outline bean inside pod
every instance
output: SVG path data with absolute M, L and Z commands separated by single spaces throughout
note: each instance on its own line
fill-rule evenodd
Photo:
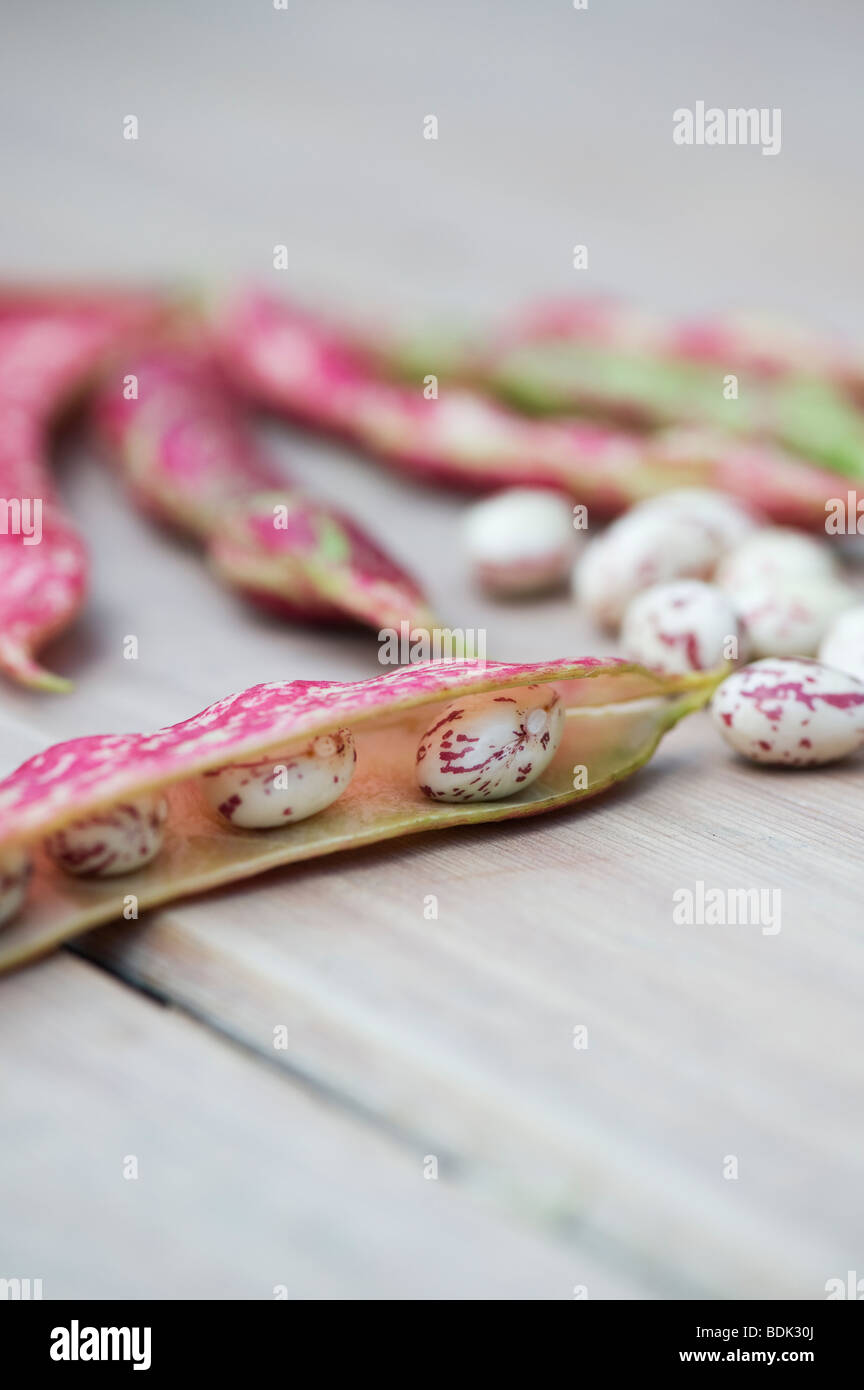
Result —
M 291 746 L 265 760 L 232 764 L 205 772 L 201 786 L 208 801 L 227 822 L 242 828 L 265 829 L 303 820 L 320 812 L 340 797 L 353 776 L 357 757 L 355 742 L 349 730 L 341 727 L 332 734 L 319 736 L 300 746 Z
M 468 802 L 501 800 L 534 783 L 547 767 L 560 746 L 564 728 L 564 705 L 552 686 L 528 686 L 524 690 L 469 696 L 454 702 L 426 729 L 417 750 L 417 778 L 421 791 L 431 799 L 448 802 Z
M 135 872 L 153 860 L 162 848 L 168 806 L 164 797 L 156 795 L 122 802 L 73 822 L 50 835 L 45 842 L 45 851 L 61 868 L 72 875 L 107 878 Z
M 646 762 L 664 733 L 685 714 L 705 704 L 718 679 L 710 674 L 664 675 L 609 657 L 515 666 L 458 660 L 421 663 L 360 683 L 270 683 L 226 698 L 184 722 L 147 734 L 90 736 L 58 745 L 34 756 L 0 784 L 0 969 L 15 965 L 97 924 L 170 901 L 246 878 L 274 867 L 421 831 L 519 817 L 562 807 L 614 784 Z M 33 890 L 26 894 L 31 857 Z

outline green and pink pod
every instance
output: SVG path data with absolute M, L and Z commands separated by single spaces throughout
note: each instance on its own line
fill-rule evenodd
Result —
M 113 734 L 75 739 L 38 753 L 0 784 L 0 970 L 19 965 L 96 925 L 306 859 L 420 832 L 523 817 L 561 809 L 602 792 L 632 774 L 650 758 L 664 733 L 686 714 L 705 705 L 723 672 L 668 676 L 616 659 L 585 659 L 523 665 L 453 661 L 428 662 L 355 683 L 312 682 L 268 683 L 221 700 L 191 718 L 149 734 Z
M 105 384 L 93 412 L 99 431 L 138 504 L 150 514 L 200 539 L 216 575 L 245 597 L 280 614 L 308 622 L 356 621 L 375 630 L 405 623 L 428 630 L 437 623 L 419 584 L 352 520 L 337 509 L 305 496 L 259 446 L 245 413 L 206 345 L 166 343 L 125 364 L 123 381 L 134 381 L 134 395 L 123 389 L 120 377 Z
M 373 350 L 300 308 L 252 291 L 230 302 L 216 321 L 216 335 L 227 374 L 250 400 L 301 424 L 345 437 L 365 452 L 418 479 L 481 491 L 518 485 L 557 488 L 603 516 L 615 515 L 643 498 L 681 486 L 720 488 L 759 508 L 777 521 L 809 527 L 823 527 L 826 500 L 836 492 L 836 477 L 772 445 L 704 429 L 683 434 L 678 430 L 646 434 L 585 419 L 538 419 L 502 406 L 481 389 L 444 382 L 438 394 L 424 384 L 438 363 L 415 364 L 416 388 L 388 380 Z
M 639 430 L 661 430 L 671 426 L 694 425 L 775 444 L 797 457 L 853 479 L 864 478 L 864 417 L 855 400 L 862 397 L 861 364 L 849 350 L 807 334 L 741 315 L 681 322 L 657 320 L 628 306 L 607 300 L 565 301 L 531 307 L 495 334 L 493 342 L 457 353 L 448 364 L 453 377 L 486 387 L 509 404 L 534 415 L 576 414 Z M 423 350 L 419 343 L 407 350 L 407 362 L 416 361 Z M 732 376 L 737 379 L 736 395 L 729 397 L 724 388 Z
M 51 429 L 58 414 L 79 396 L 100 368 L 124 341 L 150 327 L 165 310 L 155 296 L 17 290 L 0 288 L 0 494 L 5 510 L 0 531 L 0 671 L 19 684 L 36 689 L 65 690 L 70 683 L 43 668 L 35 657 L 40 648 L 72 622 L 85 600 L 89 560 L 84 541 L 58 501 L 47 462 Z

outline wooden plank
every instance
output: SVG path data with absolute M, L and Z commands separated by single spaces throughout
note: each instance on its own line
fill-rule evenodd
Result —
M 148 1291 L 154 1269 L 172 1289 L 257 1297 L 284 1251 L 264 1222 L 273 1191 L 317 1289 L 356 1291 L 364 1238 L 374 1249 L 369 1289 L 392 1288 L 373 1229 L 390 1160 L 369 1148 L 366 1121 L 419 1151 L 438 1145 L 462 1185 L 509 1212 L 548 1236 L 518 1289 L 545 1290 L 571 1277 L 554 1264 L 553 1236 L 580 1281 L 590 1248 L 649 1292 L 820 1295 L 826 1278 L 860 1266 L 861 1230 L 855 1168 L 861 1145 L 860 764 L 804 777 L 757 773 L 734 765 L 702 721 L 678 730 L 654 768 L 608 801 L 557 820 L 432 838 L 307 866 L 98 937 L 86 949 L 330 1094 L 343 1115 L 303 1112 L 312 1158 L 356 1206 L 369 1197 L 371 1235 L 353 1210 L 336 1207 L 348 1235 L 333 1235 L 320 1183 L 302 1180 L 317 1215 L 307 1228 L 280 1180 L 280 1156 L 295 1140 L 278 1123 L 287 1086 L 171 1015 L 174 1041 L 161 1043 L 152 1007 L 60 960 L 2 984 L 19 1076 L 8 1221 L 16 1258 L 36 1254 L 59 1289 Z M 857 157 L 861 12 L 833 9 L 831 63 L 814 64 L 810 13 L 763 0 L 742 51 L 735 25 L 706 30 L 683 0 L 669 0 L 665 31 L 652 6 L 483 8 L 444 0 L 424 17 L 390 0 L 285 13 L 234 5 L 159 13 L 92 0 L 92 24 L 60 8 L 47 28 L 37 7 L 17 6 L 0 57 L 0 115 L 17 135 L 0 148 L 6 266 L 30 274 L 251 276 L 319 301 L 399 314 L 497 314 L 527 295 L 615 288 L 654 305 L 708 308 L 766 302 L 857 331 L 862 318 Z M 6 770 L 48 741 L 101 730 L 148 727 L 184 716 L 225 692 L 272 677 L 353 678 L 379 670 L 369 637 L 290 629 L 246 611 L 204 574 L 195 555 L 130 515 L 98 463 L 81 449 L 64 460 L 62 486 L 94 549 L 94 596 L 82 620 L 54 652 L 79 689 L 63 700 L 0 691 L 0 764 Z M 487 630 L 490 654 L 516 660 L 611 650 L 560 598 L 519 609 L 477 596 L 453 539 L 462 503 L 364 465 L 347 451 L 280 432 L 281 447 L 311 489 L 350 508 L 423 578 L 446 620 Z M 746 151 L 675 149 L 670 116 L 699 71 L 715 82 L 765 81 L 791 118 L 781 160 Z M 671 894 L 697 882 L 781 888 L 783 931 L 673 926 Z M 407 1290 L 452 1288 L 452 1263 L 467 1260 L 466 1288 L 484 1283 L 454 1216 L 439 1250 L 413 1212 L 386 1250 Z M 157 1195 L 117 1195 L 102 1173 L 130 1129 L 166 1156 Z M 256 1105 L 271 1119 L 276 1148 L 244 1146 L 218 1105 L 229 1059 L 252 1099 L 235 1111 L 255 1136 Z M 480 1237 L 486 1255 L 518 1261 L 500 1233 Z M 122 115 L 131 108 L 143 122 L 137 144 L 121 140 Z M 591 269 L 573 278 L 572 244 L 587 241 Z M 270 272 L 273 244 L 290 246 L 290 274 Z M 288 1052 L 271 1056 L 273 1023 L 289 1026 Z M 439 142 L 421 139 L 427 109 L 441 117 Z M 741 1160 L 737 1182 L 719 1176 L 727 1153 Z M 424 894 L 438 894 L 439 920 L 422 918 Z M 139 661 L 122 659 L 128 633 L 140 637 Z M 572 1048 L 573 1026 L 588 1025 L 589 1049 Z M 425 1269 L 409 1269 L 415 1230 Z M 170 1063 L 189 1054 L 189 1085 Z M 806 70 L 807 121 L 796 113 Z M 332 1166 L 340 1145 L 356 1160 Z
M 862 943 L 855 924 L 861 825 L 858 764 L 801 778 L 757 771 L 732 761 L 705 723 L 691 721 L 669 740 L 654 769 L 593 807 L 514 829 L 478 828 L 276 873 L 255 885 L 163 911 L 148 922 L 95 933 L 83 948 L 128 978 L 155 989 L 268 1056 L 273 1026 L 289 1029 L 290 1048 L 276 1060 L 454 1154 L 481 1188 L 505 1191 L 537 1221 L 586 1232 L 604 1253 L 624 1250 L 660 1294 L 818 1297 L 833 1271 L 850 1267 L 863 1232 L 855 1199 L 860 1141 Z M 709 886 L 781 888 L 781 932 L 765 936 L 759 926 L 675 926 L 671 894 L 702 877 Z M 423 920 L 425 895 L 439 895 L 439 920 Z M 722 1178 L 728 1154 L 741 1165 L 738 1181 Z M 588 1027 L 588 1049 L 573 1048 L 574 1026 Z M 759 828 L 756 817 L 768 795 L 773 815 Z
M 423 1177 L 426 1152 L 335 1108 L 323 1093 L 253 1059 L 183 1017 L 129 990 L 67 953 L 34 971 L 0 982 L 0 1098 L 7 1121 L 0 1153 L 0 1277 L 42 1279 L 44 1298 L 272 1298 L 279 1285 L 291 1299 L 572 1298 L 574 1283 L 587 1283 L 593 1296 L 628 1297 L 638 1285 L 611 1274 L 586 1250 L 578 1259 L 463 1189 L 442 1152 L 437 1181 Z M 137 1160 L 137 1180 L 125 1177 L 131 1156 Z
M 855 929 L 860 861 L 860 765 L 797 778 L 739 768 L 703 721 L 689 721 L 632 787 L 577 815 L 507 831 L 467 832 L 280 875 L 247 891 L 217 896 L 94 943 L 103 960 L 256 1047 L 287 1007 L 292 1046 L 282 1060 L 391 1125 L 403 1125 L 454 1153 L 474 1184 L 550 1227 L 586 1229 L 605 1260 L 638 1269 L 642 1286 L 656 1293 L 785 1291 L 812 1297 L 838 1269 L 854 1268 L 855 1227 L 848 1234 L 854 1152 L 860 1147 L 858 1014 L 849 996 L 862 977 Z M 251 679 L 273 675 L 352 675 L 376 668 L 370 646 L 242 621 L 184 551 L 174 549 L 121 509 L 94 462 L 73 459 L 72 496 L 96 526 L 97 601 L 109 631 L 78 652 L 82 689 L 65 702 L 6 697 L 15 719 L 0 730 L 0 751 L 8 767 L 52 737 L 99 728 L 152 727 Z M 782 887 L 786 921 L 778 939 L 746 929 L 671 928 L 671 894 L 701 878 L 712 885 Z M 513 657 L 557 653 L 565 631 L 576 652 L 599 645 L 563 599 L 533 605 L 529 614 L 470 595 L 465 622 L 488 628 L 490 651 Z M 306 467 L 324 458 L 348 496 L 380 495 L 382 508 L 405 518 L 407 485 L 391 490 L 374 471 L 361 472 L 349 454 L 295 440 Z M 466 583 L 457 562 L 442 573 L 436 559 L 436 527 L 451 528 L 461 504 L 435 495 L 415 548 L 415 564 L 454 592 Z M 124 664 L 118 650 L 136 612 L 148 637 L 141 662 Z M 586 1055 L 570 1048 L 574 1024 L 606 1022 Z M 735 1185 L 716 1176 L 725 1153 L 739 1154 L 743 1175 Z M 421 919 L 425 893 L 439 894 L 439 923 Z M 136 577 L 154 575 L 152 594 Z

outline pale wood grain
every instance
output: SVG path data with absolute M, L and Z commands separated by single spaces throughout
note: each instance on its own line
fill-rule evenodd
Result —
M 604 1251 L 626 1249 L 658 1292 L 818 1297 L 833 1269 L 849 1267 L 862 1236 L 857 1200 L 861 1062 L 860 984 L 864 949 L 855 929 L 861 765 L 808 777 L 805 809 L 793 775 L 765 774 L 733 763 L 705 725 L 692 724 L 669 739 L 654 768 L 605 800 L 530 826 L 427 837 L 401 850 L 364 851 L 279 874 L 246 889 L 164 911 L 151 923 L 97 932 L 84 947 L 128 978 L 154 988 L 263 1051 L 275 1022 L 288 1025 L 292 1044 L 284 1062 L 381 1116 L 456 1152 L 475 1182 L 508 1192 L 538 1220 L 585 1233 Z M 701 877 L 713 886 L 781 887 L 784 919 L 778 936 L 762 936 L 759 926 L 674 926 L 671 893 Z M 722 1179 L 723 1158 L 731 1153 L 741 1163 L 738 1182 Z M 423 920 L 423 898 L 439 895 L 439 920 Z M 590 1029 L 587 1051 L 572 1048 L 574 1025 Z M 771 822 L 759 833 L 757 816 L 771 797 Z M 822 824 L 814 834 L 812 805 L 820 807 Z
M 270 1298 L 281 1284 L 291 1298 L 572 1298 L 574 1283 L 588 1283 L 595 1296 L 632 1297 L 637 1283 L 613 1276 L 587 1252 L 578 1258 L 450 1181 L 448 1155 L 441 1153 L 438 1180 L 423 1178 L 426 1153 L 381 1133 L 361 1118 L 339 1112 L 318 1092 L 255 1061 L 178 1014 L 137 996 L 66 953 L 26 976 L 0 982 L 0 1049 L 15 1065 L 4 1065 L 0 1087 L 4 1115 L 15 1117 L 14 1140 L 4 1152 L 0 1204 L 0 1277 L 40 1278 L 45 1298 Z M 127 1156 L 138 1159 L 138 1179 L 123 1178 Z
M 300 1295 L 509 1293 L 552 1298 L 579 1281 L 603 1293 L 821 1296 L 825 1279 L 861 1266 L 861 915 L 862 763 L 803 777 L 755 771 L 733 762 L 702 719 L 685 724 L 631 786 L 590 807 L 531 825 L 451 833 L 310 865 L 88 939 L 85 949 L 133 984 L 149 986 L 208 1024 L 205 1032 L 65 957 L 0 984 L 11 1123 L 0 1146 L 5 1191 L 4 1256 L 61 1292 L 262 1297 L 280 1279 Z M 34 275 L 258 277 L 273 287 L 376 315 L 495 314 L 532 293 L 615 288 L 659 308 L 768 304 L 857 330 L 861 322 L 859 154 L 861 13 L 854 6 L 804 7 L 730 0 L 719 17 L 682 0 L 589 7 L 443 2 L 427 8 L 380 0 L 353 6 L 127 5 L 94 0 L 51 12 L 13 2 L 0 62 L 3 270 Z M 6 770 L 47 742 L 87 732 L 156 727 L 260 679 L 376 675 L 376 647 L 367 635 L 293 629 L 251 614 L 205 575 L 195 554 L 132 515 L 86 445 L 62 451 L 61 486 L 94 551 L 93 597 L 79 624 L 47 655 L 78 687 L 64 699 L 0 692 L 0 767 Z M 311 491 L 349 507 L 418 573 L 445 619 L 487 631 L 490 655 L 524 660 L 611 650 L 561 596 L 527 607 L 497 605 L 472 591 L 454 536 L 463 503 L 362 464 L 347 451 L 277 430 L 278 447 Z M 698 99 L 743 101 L 784 107 L 784 152 L 675 149 L 670 113 Z M 673 926 L 670 895 L 700 878 L 715 886 L 782 888 L 783 931 Z M 119 1185 L 113 1156 L 135 1144 L 157 1156 L 154 1184 Z M 415 1192 L 416 1154 L 444 1153 L 445 1179 Z M 140 142 L 123 142 L 120 121 L 130 110 L 141 117 Z M 572 244 L 588 242 L 591 271 L 573 276 Z M 289 245 L 290 274 L 270 270 L 277 242 Z M 285 1022 L 291 1046 L 273 1057 L 272 1025 Z M 439 142 L 421 140 L 427 111 L 440 116 Z M 722 1180 L 723 1155 L 739 1156 L 739 1181 Z M 439 920 L 423 920 L 426 893 L 439 895 Z M 122 659 L 126 634 L 140 638 L 139 660 Z M 587 1052 L 571 1047 L 578 1023 L 590 1028 Z M 242 1039 L 244 1058 L 215 1036 Z

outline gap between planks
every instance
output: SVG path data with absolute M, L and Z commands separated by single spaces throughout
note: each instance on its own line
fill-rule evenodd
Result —
M 576 1257 L 452 1180 L 443 1164 L 437 1181 L 423 1178 L 423 1154 L 404 1149 L 212 1033 L 176 1010 L 161 1008 L 65 951 L 40 966 L 0 981 L 0 1047 L 17 1058 L 0 1076 L 3 1109 L 17 1120 L 2 1142 L 0 1275 L 43 1279 L 44 1298 L 272 1298 L 278 1285 L 293 1299 L 571 1299 L 575 1283 L 588 1283 L 594 1297 L 645 1297 L 637 1282 L 611 1274 L 586 1251 Z M 136 1181 L 122 1177 L 130 1155 L 140 1164 Z

